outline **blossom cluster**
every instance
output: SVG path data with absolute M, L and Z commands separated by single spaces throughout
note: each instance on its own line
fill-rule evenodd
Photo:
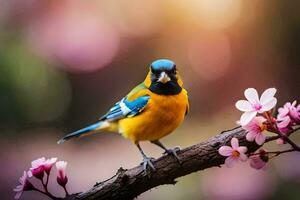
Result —
M 68 195 L 67 188 L 66 190 L 66 185 L 68 181 L 68 179 L 66 175 L 66 170 L 67 162 L 63 161 L 57 161 L 57 158 L 46 159 L 43 157 L 32 161 L 31 166 L 27 172 L 25 170 L 19 180 L 19 185 L 13 190 L 16 192 L 15 199 L 20 199 L 21 196 L 24 191 L 28 191 L 33 190 L 40 192 L 48 196 L 53 199 L 57 198 L 51 194 L 48 190 L 48 185 L 50 173 L 52 168 L 55 163 L 57 171 L 57 176 L 56 178 L 57 182 L 65 191 L 66 195 Z M 40 189 L 33 184 L 30 180 L 33 177 L 39 180 L 40 180 L 43 190 Z
M 272 114 L 277 103 L 275 96 L 277 90 L 274 88 L 270 88 L 264 91 L 260 97 L 259 96 L 257 90 L 253 88 L 247 88 L 244 93 L 246 100 L 240 100 L 236 102 L 236 108 L 244 113 L 242 114 L 238 123 L 243 129 L 247 131 L 246 140 L 250 142 L 254 142 L 258 145 L 262 146 L 265 142 L 267 137 L 265 133 L 267 131 L 274 133 L 278 135 L 277 144 L 284 144 L 288 140 L 289 135 L 299 128 L 300 122 L 300 104 L 297 105 L 296 101 L 286 103 L 278 109 L 276 118 Z M 261 148 L 258 152 L 246 154 L 247 148 L 243 146 L 239 146 L 239 142 L 237 138 L 232 138 L 231 142 L 231 146 L 223 146 L 219 148 L 219 154 L 226 157 L 225 164 L 230 168 L 236 161 L 247 161 L 250 157 L 250 166 L 256 169 L 265 169 L 271 153 L 276 156 L 282 153 L 289 152 L 291 150 L 280 152 L 269 152 Z

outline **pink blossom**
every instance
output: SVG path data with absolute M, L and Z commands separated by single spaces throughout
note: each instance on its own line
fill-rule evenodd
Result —
M 291 120 L 289 116 L 283 116 L 285 117 L 281 116 L 283 117 L 278 116 L 277 119 L 277 126 L 279 129 L 283 129 L 288 127 L 290 124 Z
M 32 167 L 30 168 L 28 173 L 29 177 L 33 176 L 37 178 L 42 180 L 44 176 L 44 164 L 46 161 L 47 160 L 44 157 L 40 158 L 39 158 L 31 162 Z
M 19 179 L 19 181 L 20 185 L 16 186 L 16 188 L 12 190 L 16 192 L 16 194 L 14 198 L 16 199 L 20 199 L 21 195 L 22 195 L 23 191 L 26 191 L 34 189 L 34 187 L 28 179 L 28 175 L 27 174 L 25 170 L 23 174 Z
M 279 129 L 289 128 L 289 126 L 292 126 L 300 123 L 300 104 L 297 106 L 296 107 L 297 102 L 295 101 L 292 103 L 288 102 L 282 107 L 278 109 L 277 121 L 277 125 Z
M 247 125 L 257 114 L 258 113 L 262 113 L 271 110 L 276 105 L 277 101 L 277 100 L 274 96 L 276 92 L 276 88 L 270 88 L 264 91 L 261 97 L 259 98 L 257 91 L 253 88 L 249 88 L 245 90 L 244 94 L 247 100 L 240 100 L 236 102 L 236 108 L 239 110 L 244 112 L 241 117 L 240 120 L 240 124 L 243 126 Z
M 65 187 L 66 183 L 67 185 L 68 179 L 66 175 L 66 170 L 67 162 L 63 161 L 59 161 L 56 163 L 56 167 L 58 172 L 57 176 L 57 180 L 58 184 L 64 187 Z
M 246 139 L 251 142 L 254 141 L 259 145 L 261 145 L 265 142 L 266 136 L 262 133 L 267 129 L 267 125 L 264 123 L 266 120 L 264 117 L 260 116 L 253 118 L 250 123 L 246 124 L 248 125 L 243 126 L 243 130 L 244 129 L 248 132 L 246 136 Z
M 239 146 L 239 142 L 237 138 L 232 138 L 231 141 L 231 147 L 229 146 L 223 146 L 219 148 L 219 154 L 227 157 L 225 161 L 225 165 L 228 167 L 232 167 L 234 163 L 235 163 L 240 160 L 241 161 L 245 162 L 248 159 L 246 155 L 245 154 L 247 151 L 247 147 L 243 146 Z
M 285 135 L 288 136 L 290 135 L 290 131 L 294 129 L 293 128 L 292 126 L 300 124 L 300 104 L 297 106 L 296 107 L 297 102 L 295 101 L 292 103 L 288 102 L 284 104 L 284 106 L 279 108 L 278 110 L 277 121 L 277 126 L 280 132 Z M 281 138 L 280 138 L 276 140 L 277 144 L 283 144 L 286 142 Z
M 250 157 L 250 166 L 255 169 L 261 169 L 265 170 L 267 167 L 267 163 L 269 160 L 268 154 L 267 153 L 264 149 L 260 149 L 258 155 L 254 155 Z
M 43 179 L 44 173 L 45 171 L 49 176 L 52 167 L 56 161 L 58 159 L 56 158 L 47 159 L 46 161 L 45 157 L 44 157 L 37 159 L 31 162 L 32 167 L 30 168 L 29 175 L 30 176 L 34 176 L 39 179 Z
M 49 175 L 52 168 L 52 167 L 57 160 L 57 158 L 50 158 L 52 159 L 47 159 L 44 164 L 44 168 L 46 173 Z

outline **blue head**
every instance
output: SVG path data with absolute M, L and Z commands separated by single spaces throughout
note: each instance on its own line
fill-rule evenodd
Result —
M 164 84 L 172 80 L 176 80 L 177 79 L 176 74 L 176 66 L 174 62 L 170 60 L 166 59 L 160 59 L 153 62 L 150 67 L 151 73 L 151 81 L 154 82 L 159 82 Z
M 152 61 L 151 68 L 153 70 L 162 70 L 160 71 L 167 70 L 172 70 L 176 68 L 176 66 L 174 62 L 170 60 L 166 59 L 160 59 L 158 60 L 157 60 L 153 62 Z
M 167 59 L 161 59 L 154 61 L 150 66 L 150 75 L 151 81 L 150 90 L 155 93 L 168 95 L 175 94 L 179 93 L 181 91 L 181 87 L 178 83 L 179 76 L 176 68 L 176 64 L 172 61 Z

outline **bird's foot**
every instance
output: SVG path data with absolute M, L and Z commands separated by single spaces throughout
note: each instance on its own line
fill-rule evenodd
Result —
M 151 170 L 156 171 L 156 168 L 155 168 L 153 163 L 154 159 L 155 158 L 147 157 L 145 156 L 143 159 L 143 163 L 141 163 L 143 166 L 144 171 L 147 173 L 148 166 Z
M 162 154 L 173 155 L 175 157 L 179 164 L 181 164 L 181 162 L 177 154 L 177 152 L 181 151 L 180 150 L 180 147 L 176 147 L 172 149 L 168 149 Z

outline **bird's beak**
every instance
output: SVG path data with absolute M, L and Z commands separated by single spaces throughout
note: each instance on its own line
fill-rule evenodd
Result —
M 163 83 L 164 84 L 170 81 L 171 80 L 169 76 L 164 72 L 161 72 L 159 79 L 156 81 Z

